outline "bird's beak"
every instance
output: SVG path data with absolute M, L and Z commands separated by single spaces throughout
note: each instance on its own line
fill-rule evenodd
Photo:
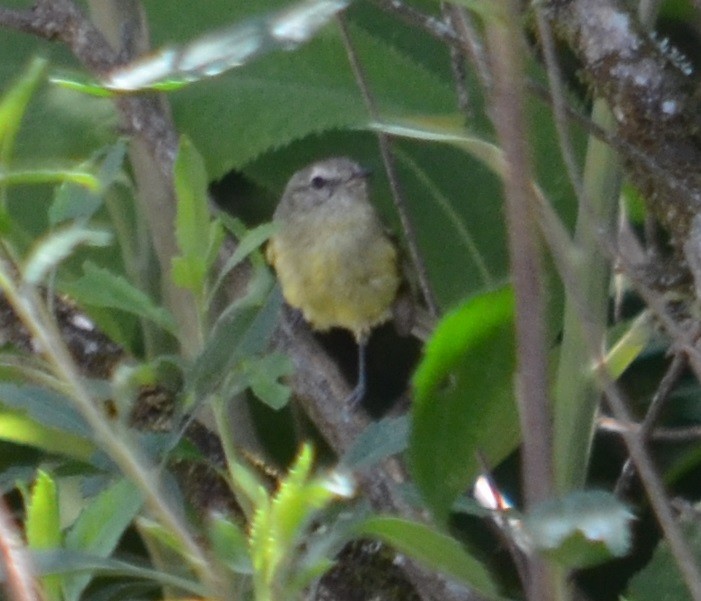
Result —
M 374 172 L 372 168 L 364 166 L 361 166 L 359 170 L 354 173 L 354 177 L 365 179 L 366 179 L 370 178 L 373 174 Z

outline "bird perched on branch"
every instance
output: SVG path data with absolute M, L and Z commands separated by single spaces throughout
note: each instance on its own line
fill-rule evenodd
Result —
M 363 399 L 366 389 L 366 347 L 369 335 L 374 328 L 390 319 L 401 281 L 397 249 L 385 231 L 377 213 L 369 198 L 367 179 L 369 172 L 351 159 L 339 157 L 316 162 L 295 173 L 289 181 L 272 220 L 279 225 L 269 242 L 265 255 L 277 274 L 285 300 L 291 306 L 301 311 L 306 321 L 317 331 L 325 331 L 331 328 L 344 328 L 352 333 L 359 347 L 357 385 L 347 401 L 354 406 Z

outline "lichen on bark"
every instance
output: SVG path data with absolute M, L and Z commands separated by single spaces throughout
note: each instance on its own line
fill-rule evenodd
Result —
M 630 180 L 642 193 L 649 209 L 669 232 L 673 243 L 680 252 L 685 252 L 693 218 L 701 212 L 701 152 L 699 98 L 696 79 L 639 24 L 636 18 L 618 0 L 555 0 L 547 4 L 547 13 L 556 32 L 570 46 L 581 62 L 583 75 L 596 94 L 606 99 L 617 123 L 616 135 L 628 149 L 623 157 Z

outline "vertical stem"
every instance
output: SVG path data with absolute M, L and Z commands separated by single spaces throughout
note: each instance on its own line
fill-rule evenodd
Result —
M 571 290 L 567 290 L 563 338 L 555 390 L 555 475 L 558 492 L 564 492 L 583 487 L 585 480 L 601 392 L 588 365 L 599 358 L 592 357 L 591 346 L 586 340 L 595 340 L 602 350 L 606 331 L 610 273 L 609 262 L 600 246 L 602 238 L 614 239 L 618 214 L 618 202 L 622 174 L 616 153 L 610 146 L 592 136 L 588 145 L 575 237 L 579 255 L 576 278 L 581 299 L 573 299 Z M 615 123 L 605 101 L 599 98 L 594 104 L 591 121 L 606 130 L 612 130 Z M 639 17 L 647 27 L 653 22 L 659 2 L 655 0 L 643 0 L 639 6 Z M 587 319 L 585 323 L 579 308 L 587 305 Z
M 578 253 L 575 265 L 579 299 L 573 297 L 574 291 L 567 289 L 563 338 L 555 390 L 554 432 L 555 440 L 555 477 L 557 489 L 561 493 L 580 488 L 584 485 L 594 430 L 595 416 L 599 404 L 600 390 L 591 369 L 594 360 L 588 340 L 597 340 L 599 347 L 603 349 L 607 318 L 609 276 L 610 272 L 608 260 L 600 246 L 601 235 L 611 237 L 616 228 L 616 219 L 621 176 L 616 153 L 607 145 L 592 136 L 587 152 L 583 180 L 583 199 L 589 200 L 588 204 L 580 203 L 575 234 L 575 243 Z M 593 122 L 606 128 L 611 125 L 611 116 L 604 102 L 597 99 L 593 112 Z M 578 307 L 587 306 L 586 323 Z
M 157 94 L 143 95 L 136 97 L 117 97 L 116 104 L 125 130 L 135 132 L 130 120 L 138 103 L 152 127 L 159 129 L 161 149 L 156 149 L 139 132 L 130 139 L 129 156 L 133 171 L 139 214 L 147 223 L 158 265 L 160 289 L 151 284 L 152 292 L 162 295 L 165 305 L 177 319 L 180 345 L 184 355 L 189 358 L 199 351 L 200 330 L 196 307 L 191 293 L 173 284 L 171 273 L 171 260 L 179 251 L 175 234 L 176 201 L 172 173 L 172 169 L 177 147 L 177 133 L 171 119 L 170 107 L 165 96 Z M 132 57 L 145 51 L 149 48 L 148 29 L 142 3 L 134 0 L 90 0 L 89 5 L 92 20 L 122 58 Z M 157 336 L 158 332 L 151 330 L 149 339 L 154 346 L 148 350 L 154 354 L 167 349 L 167 338 Z M 148 264 L 142 282 L 148 285 L 154 280 L 152 266 Z
M 504 179 L 507 230 L 512 276 L 516 294 L 517 395 L 523 443 L 523 485 L 526 505 L 530 506 L 552 496 L 552 454 L 548 384 L 547 352 L 542 268 L 532 182 L 528 137 L 523 100 L 526 94 L 522 58 L 526 53 L 518 22 L 517 6 L 513 0 L 502 0 L 498 5 L 494 4 L 495 14 L 485 20 L 486 36 L 493 76 L 492 101 L 492 119 L 506 159 L 506 171 Z M 556 588 L 554 573 L 542 558 L 532 557 L 529 561 L 528 599 L 542 601 L 554 600 Z

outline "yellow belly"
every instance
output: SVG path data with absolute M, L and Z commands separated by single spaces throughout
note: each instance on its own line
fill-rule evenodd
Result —
M 371 329 L 389 319 L 399 284 L 396 249 L 383 233 L 369 232 L 367 236 L 358 236 L 356 227 L 343 230 L 336 228 L 334 233 L 317 232 L 303 240 L 295 231 L 281 232 L 272 238 L 267 251 L 268 259 L 277 273 L 286 302 L 301 311 L 306 319 L 315 329 L 323 331 L 333 327 L 340 327 L 351 331 L 358 340 L 364 338 Z

